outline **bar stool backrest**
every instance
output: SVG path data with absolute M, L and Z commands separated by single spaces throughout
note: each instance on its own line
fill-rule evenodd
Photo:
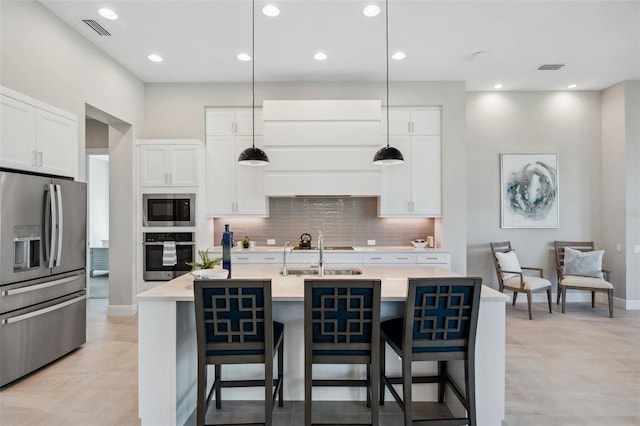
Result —
M 406 306 L 403 336 L 404 341 L 403 350 L 406 357 L 416 359 L 465 359 L 469 354 L 473 354 L 475 342 L 482 279 L 470 277 L 448 277 L 444 278 L 409 278 L 408 283 L 408 293 Z

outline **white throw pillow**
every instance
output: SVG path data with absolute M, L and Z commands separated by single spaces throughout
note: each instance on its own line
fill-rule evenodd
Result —
M 516 272 L 522 272 L 519 262 L 516 255 L 515 251 L 512 250 L 507 252 L 496 252 L 495 255 L 501 270 Z M 503 273 L 502 275 L 504 280 L 505 280 L 518 275 L 514 273 Z
M 564 256 L 563 275 L 569 275 L 584 276 L 588 277 L 603 278 L 602 267 L 602 261 L 604 250 L 591 251 L 587 252 L 583 252 L 566 247 L 564 250 Z

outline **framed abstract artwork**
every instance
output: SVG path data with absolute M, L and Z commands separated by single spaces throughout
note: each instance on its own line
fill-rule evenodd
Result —
M 500 154 L 501 176 L 501 228 L 559 228 L 559 187 L 557 154 Z

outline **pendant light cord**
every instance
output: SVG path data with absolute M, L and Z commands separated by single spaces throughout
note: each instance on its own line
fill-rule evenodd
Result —
M 256 148 L 255 147 L 255 21 L 255 0 L 252 0 L 252 51 L 251 55 L 252 59 L 252 147 Z
M 389 146 L 389 131 L 390 133 L 389 124 L 389 31 L 388 8 L 388 0 L 385 0 L 385 27 L 386 49 L 386 108 L 387 140 L 387 149 Z

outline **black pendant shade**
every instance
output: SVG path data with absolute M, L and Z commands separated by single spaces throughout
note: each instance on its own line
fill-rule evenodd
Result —
M 238 158 L 238 163 L 240 164 L 254 166 L 260 166 L 269 164 L 269 159 L 266 153 L 261 149 L 253 146 L 247 148 L 241 152 Z
M 256 166 L 261 166 L 269 164 L 269 159 L 266 153 L 262 149 L 255 147 L 255 22 L 254 24 L 255 16 L 255 0 L 252 0 L 252 51 L 251 55 L 252 67 L 252 146 L 243 150 L 238 157 L 238 163 L 243 165 Z
M 387 143 L 385 147 L 379 149 L 374 155 L 373 164 L 378 165 L 394 165 L 403 163 L 404 159 L 402 153 L 397 148 L 389 146 L 389 52 L 388 7 L 388 0 L 385 0 L 385 25 L 386 47 L 386 102 L 387 106 L 386 111 L 387 136 L 386 137 Z
M 391 165 L 400 164 L 404 162 L 403 154 L 396 148 L 388 145 L 379 149 L 374 156 L 373 164 L 380 165 Z

